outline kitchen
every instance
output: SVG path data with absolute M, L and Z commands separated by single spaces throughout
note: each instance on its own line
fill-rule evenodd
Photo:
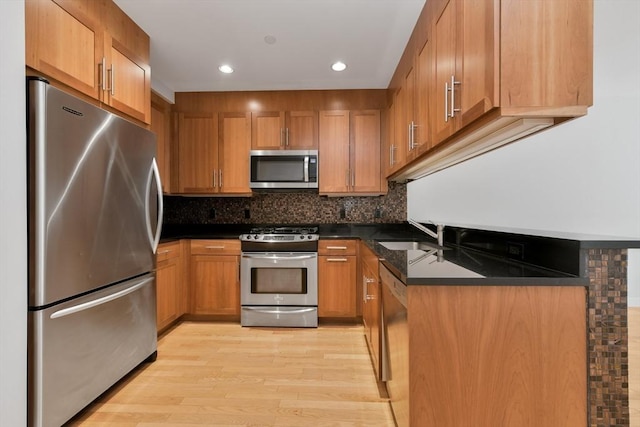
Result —
M 627 63 L 624 58 L 637 61 L 637 46 L 631 43 L 637 40 L 637 6 L 632 2 L 617 2 L 614 8 L 596 0 L 595 27 L 596 45 L 595 62 L 595 103 L 587 116 L 478 159 L 408 185 L 407 195 L 408 217 L 417 212 L 429 211 L 436 221 L 492 227 L 508 227 L 615 235 L 638 235 L 638 189 L 631 184 L 637 181 L 637 127 L 632 127 L 637 114 L 637 62 Z M 3 270 L 20 282 L 20 256 L 6 251 L 3 245 Z M 20 206 L 16 206 L 17 214 L 12 213 L 14 204 L 5 201 L 5 190 L 12 201 L 21 200 L 24 195 L 10 193 L 17 189 L 3 185 L 3 205 L 13 207 L 3 215 L 14 215 L 17 229 L 21 223 Z M 16 132 L 15 159 L 1 169 L 19 174 L 21 127 Z M 629 22 L 629 55 L 619 55 L 621 22 Z M 3 386 L 6 366 L 20 367 L 24 364 L 21 357 L 2 354 Z M 621 69 L 629 73 L 626 79 L 636 90 L 626 87 L 623 95 L 614 84 Z M 3 304 L 22 300 L 21 291 L 9 289 L 7 299 L 3 293 Z M 1 413 L 6 417 L 19 410 L 20 402 L 9 405 L 3 389 L 3 405 L 11 406 Z M 12 249 L 19 248 L 21 238 L 9 228 L 8 234 Z M 5 337 L 20 342 L 22 338 L 13 335 L 14 328 L 2 330 L 3 350 Z M 15 319 L 25 318 L 23 312 L 3 319 L 2 325 L 16 325 Z M 477 188 L 470 188 L 471 181 L 486 188 L 496 188 L 492 193 L 483 192 L 479 200 Z M 10 39 L 17 39 L 21 29 L 3 25 L 3 31 L 11 29 L 15 31 Z M 3 119 L 11 116 L 12 108 L 3 105 Z M 574 169 L 584 165 L 584 170 L 567 172 L 566 165 L 569 161 Z M 7 317 L 14 309 L 11 303 L 1 311 Z M 611 115 L 598 115 L 598 108 L 605 108 Z M 15 178 L 3 176 L 2 183 L 15 182 Z M 627 106 L 620 112 L 610 104 Z M 592 165 L 598 165 L 599 174 L 591 172 Z M 17 389 L 21 389 L 19 378 L 13 378 Z M 3 78 L 3 82 L 17 80 L 13 73 L 11 79 Z M 487 170 L 496 171 L 494 175 L 485 176 Z M 2 6 L 14 12 L 10 3 Z M 21 54 L 13 52 L 19 64 Z M 542 165 L 540 169 L 530 167 L 534 163 Z M 12 41 L 10 53 L 17 48 Z M 23 73 L 23 64 L 15 67 Z M 12 24 L 20 21 L 18 13 Z M 549 159 L 548 152 L 558 153 Z M 574 215 L 579 208 L 583 214 Z M 518 179 L 504 179 L 511 175 Z M 3 161 L 8 158 L 3 150 Z M 617 124 L 613 130 L 610 123 Z

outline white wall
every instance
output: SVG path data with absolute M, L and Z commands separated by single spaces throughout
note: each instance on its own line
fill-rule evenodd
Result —
M 594 105 L 586 116 L 432 175 L 408 184 L 408 217 L 452 224 L 468 224 L 483 227 L 503 227 L 636 237 L 640 237 L 640 0 L 595 0 L 594 33 Z M 640 250 L 631 250 L 629 272 L 630 304 L 640 305 Z
M 0 426 L 20 427 L 26 424 L 27 291 L 26 176 L 25 85 L 24 52 L 24 0 L 1 0 L 0 5 L 0 177 Z

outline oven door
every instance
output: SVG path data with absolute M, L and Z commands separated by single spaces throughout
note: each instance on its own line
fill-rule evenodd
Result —
M 294 253 L 262 253 L 243 252 L 241 260 L 241 302 L 243 306 L 249 305 L 258 306 L 317 306 L 317 253 L 298 252 Z

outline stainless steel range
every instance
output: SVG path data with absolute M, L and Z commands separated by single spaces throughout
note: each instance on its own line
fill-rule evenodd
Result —
M 318 227 L 266 227 L 252 229 L 250 233 L 240 236 L 242 253 L 241 262 L 241 326 L 298 327 L 317 327 L 318 321 L 317 311 L 318 293 Z

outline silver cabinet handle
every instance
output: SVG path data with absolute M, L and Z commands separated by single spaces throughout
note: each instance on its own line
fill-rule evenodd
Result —
M 365 302 L 366 304 L 367 298 L 367 286 L 368 280 L 366 276 L 363 276 L 363 302 Z
M 101 67 L 101 81 L 100 86 L 101 90 L 105 91 L 107 90 L 106 85 L 106 77 L 107 79 L 106 72 L 106 58 L 104 57 L 102 58 Z
M 326 249 L 331 250 L 347 250 L 347 247 L 345 246 L 327 246 Z
M 219 187 L 222 188 L 223 186 L 223 171 L 221 168 L 219 171 Z
M 396 145 L 392 144 L 390 146 L 390 166 L 393 166 L 395 162 L 394 156 L 394 152 L 395 146 Z
M 158 250 L 157 255 L 162 255 L 172 252 L 171 250 L 164 250 L 163 251 L 159 251 Z
M 317 258 L 317 255 L 314 254 L 312 255 L 292 256 L 280 254 L 263 255 L 259 255 L 247 254 L 243 253 L 241 258 L 252 259 L 264 259 L 277 261 L 300 260 L 310 259 Z
M 109 68 L 110 82 L 110 87 L 106 89 L 110 91 L 111 96 L 115 96 L 115 84 L 114 86 L 115 81 L 114 72 L 115 72 L 114 68 L 114 64 L 111 64 L 111 68 Z
M 449 116 L 449 110 L 448 103 L 449 91 L 448 82 L 445 82 L 444 101 L 444 113 L 445 117 L 444 118 L 445 122 L 448 122 Z
M 411 151 L 413 147 L 412 146 L 412 140 L 411 136 L 412 130 L 412 123 L 408 124 L 408 132 L 407 137 L 408 147 L 408 151 Z
M 457 110 L 455 107 L 455 85 L 460 85 L 460 82 L 455 80 L 455 76 L 453 74 L 451 77 L 451 85 L 449 91 L 450 89 L 451 95 L 451 100 L 450 113 L 451 114 L 447 113 L 449 118 L 450 116 L 451 118 L 455 117 L 455 113 L 462 111 L 458 108 Z
M 329 262 L 346 262 L 349 260 L 345 258 L 327 258 L 326 261 Z
M 289 128 L 285 128 L 285 146 L 289 147 Z
M 289 310 L 269 309 L 254 307 L 242 306 L 242 310 L 259 312 L 259 313 L 284 315 L 289 314 L 298 314 L 312 312 L 318 309 L 314 307 L 310 308 L 304 308 Z

